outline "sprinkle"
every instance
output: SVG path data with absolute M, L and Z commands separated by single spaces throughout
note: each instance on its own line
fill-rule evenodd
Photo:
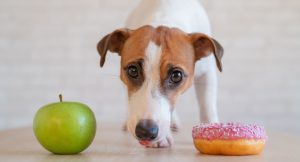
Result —
M 194 126 L 192 131 L 192 135 L 194 139 L 203 139 L 212 140 L 216 139 L 225 140 L 248 139 L 258 139 L 267 140 L 267 136 L 264 127 L 258 125 L 252 124 L 247 124 L 235 123 L 232 122 L 228 123 L 201 123 L 200 125 Z

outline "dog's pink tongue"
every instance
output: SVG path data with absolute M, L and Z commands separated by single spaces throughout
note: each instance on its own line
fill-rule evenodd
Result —
M 150 145 L 150 143 L 151 142 L 147 141 L 143 140 L 145 141 L 139 141 L 140 144 L 146 146 Z

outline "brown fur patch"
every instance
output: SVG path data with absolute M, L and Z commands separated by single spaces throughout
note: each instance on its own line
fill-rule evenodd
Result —
M 195 62 L 195 58 L 193 46 L 191 45 L 190 40 L 187 34 L 179 29 L 173 28 L 160 27 L 158 32 L 160 36 L 160 41 L 156 42 L 162 47 L 162 54 L 160 64 L 161 64 L 160 73 L 161 83 L 161 87 L 163 92 L 168 98 L 171 104 L 174 105 L 176 100 L 178 96 L 191 86 L 193 78 L 194 68 Z M 169 77 L 168 71 L 170 70 L 170 65 L 173 68 L 179 68 L 184 71 L 185 75 L 181 84 L 177 87 L 173 89 L 169 89 L 163 84 L 166 84 L 165 80 Z
M 130 97 L 132 93 L 137 90 L 144 80 L 141 80 L 141 84 L 137 85 L 128 78 L 126 68 L 129 64 L 142 60 L 143 64 L 141 66 L 141 70 L 146 63 L 145 51 L 151 41 L 155 43 L 156 45 L 161 47 L 162 52 L 160 60 L 160 89 L 163 94 L 168 97 L 171 104 L 174 105 L 178 95 L 182 93 L 191 86 L 193 79 L 195 62 L 203 57 L 207 56 L 212 52 L 214 53 L 217 65 L 220 71 L 222 70 L 221 60 L 223 53 L 223 48 L 217 41 L 201 33 L 196 33 L 188 34 L 176 28 L 171 28 L 163 26 L 160 26 L 156 28 L 146 25 L 135 30 L 123 29 L 119 29 L 103 38 L 98 44 L 97 48 L 101 56 L 101 67 L 104 63 L 107 50 L 119 53 L 121 60 L 120 78 L 128 86 L 128 94 Z M 184 72 L 185 76 L 180 84 L 172 89 L 165 86 L 167 78 L 168 80 L 170 67 L 180 68 Z M 147 75 L 142 73 L 143 77 Z
M 167 96 L 173 106 L 176 100 L 177 96 L 186 90 L 191 85 L 193 78 L 195 59 L 194 50 L 188 35 L 182 31 L 178 29 L 165 27 L 161 26 L 157 28 L 154 28 L 150 26 L 145 26 L 132 32 L 131 36 L 127 40 L 122 51 L 121 66 L 123 67 L 131 62 L 136 60 L 145 58 L 145 51 L 150 41 L 153 41 L 157 46 L 161 46 L 162 50 L 162 53 L 160 61 L 160 77 L 161 81 L 160 88 L 163 94 Z M 168 76 L 169 65 L 183 69 L 187 77 L 183 81 L 181 85 L 175 89 L 167 89 L 164 85 L 164 81 Z M 127 85 L 128 89 L 129 97 L 136 89 L 135 85 L 132 85 L 128 79 L 122 67 L 121 71 L 121 78 L 123 82 Z

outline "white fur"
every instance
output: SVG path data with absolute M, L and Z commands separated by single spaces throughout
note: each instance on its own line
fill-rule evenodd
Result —
M 203 8 L 197 0 L 142 0 L 136 8 L 130 15 L 127 21 L 127 27 L 133 29 L 138 28 L 144 25 L 150 25 L 155 26 L 163 25 L 171 27 L 176 27 L 188 33 L 198 32 L 208 34 L 206 35 L 211 35 L 210 25 L 206 13 Z M 168 101 L 160 95 L 158 89 L 157 91 L 159 78 L 158 73 L 159 68 L 157 64 L 160 56 L 159 47 L 155 47 L 151 42 L 147 50 L 147 55 L 149 64 L 146 70 L 146 80 L 141 89 L 131 96 L 129 103 L 130 110 L 130 114 L 128 126 L 131 132 L 134 134 L 133 128 L 139 118 L 151 118 L 161 122 L 167 122 L 159 125 L 165 127 L 170 125 L 170 113 L 165 110 L 169 108 Z M 217 122 L 218 120 L 216 104 L 217 100 L 217 83 L 215 59 L 212 54 L 208 57 L 204 58 L 197 62 L 195 72 L 195 88 L 200 110 L 201 122 Z M 169 128 L 164 128 L 168 130 L 158 129 L 165 132 L 159 135 L 166 134 L 168 137 Z M 158 97 L 155 99 L 151 97 L 152 90 Z
M 171 115 L 170 110 L 171 110 L 169 101 L 161 94 L 159 90 L 160 78 L 160 68 L 159 64 L 161 56 L 161 48 L 156 45 L 151 41 L 146 49 L 145 54 L 146 58 L 144 62 L 144 69 L 145 79 L 141 87 L 134 93 L 130 96 L 129 101 L 129 112 L 128 129 L 134 136 L 135 132 L 135 128 L 138 122 L 143 119 L 151 119 L 157 123 L 159 127 L 159 131 L 158 136 L 155 141 L 151 141 L 154 143 L 160 141 L 165 140 L 166 136 L 170 136 L 170 129 L 169 131 L 170 125 Z

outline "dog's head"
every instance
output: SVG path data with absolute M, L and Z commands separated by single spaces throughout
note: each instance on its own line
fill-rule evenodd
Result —
M 219 70 L 222 71 L 221 58 L 223 54 L 223 50 L 220 44 L 215 40 L 206 35 L 199 33 L 193 33 L 189 34 L 175 28 L 170 28 L 162 26 L 155 28 L 151 26 L 144 26 L 135 30 L 123 29 L 119 29 L 101 39 L 97 46 L 98 51 L 101 57 L 100 64 L 101 68 L 104 64 L 107 51 L 118 53 L 121 57 L 121 66 L 120 77 L 123 82 L 127 86 L 129 99 L 129 116 L 127 126 L 128 129 L 138 140 L 155 142 L 165 137 L 169 133 L 170 127 L 171 114 L 176 100 L 178 96 L 191 86 L 194 75 L 194 67 L 196 61 L 213 53 L 216 59 L 216 63 Z

